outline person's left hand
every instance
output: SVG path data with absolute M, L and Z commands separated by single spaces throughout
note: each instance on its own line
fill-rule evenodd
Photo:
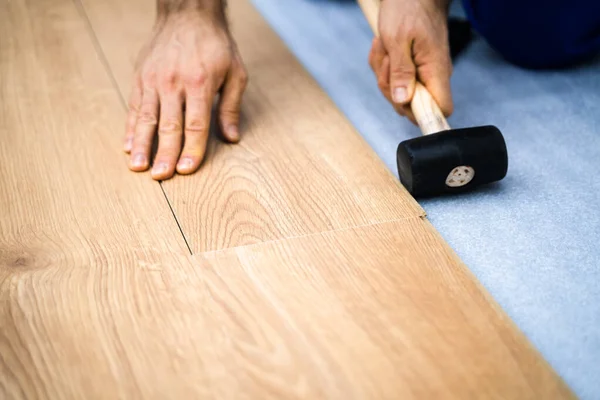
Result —
M 247 82 L 247 74 L 236 45 L 228 31 L 225 23 L 205 11 L 190 10 L 185 12 L 174 13 L 158 20 L 152 37 L 141 53 L 130 98 L 124 150 L 130 154 L 129 167 L 132 171 L 140 172 L 149 169 L 152 143 L 158 132 L 158 148 L 151 174 L 155 180 L 170 179 L 176 171 L 181 174 L 188 174 L 197 170 L 205 154 L 209 132 L 213 100 L 220 93 L 217 119 L 225 139 L 232 143 L 240 141 L 239 122 L 241 101 Z

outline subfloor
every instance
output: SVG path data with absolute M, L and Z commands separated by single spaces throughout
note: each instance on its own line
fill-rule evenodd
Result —
M 127 170 L 122 145 L 127 98 L 135 56 L 150 32 L 155 7 L 152 0 L 13 0 L 0 2 L 0 377 L 0 399 L 60 398 L 324 398 L 339 399 L 472 397 L 531 398 L 573 398 L 570 388 L 495 301 L 427 219 L 424 212 L 247 0 L 230 0 L 234 30 L 252 79 L 245 98 L 243 142 L 229 146 L 211 137 L 208 156 L 199 173 L 158 183 Z
M 600 143 L 600 61 L 573 70 L 534 72 L 517 68 L 505 62 L 480 38 L 456 62 L 452 81 L 456 112 L 449 120 L 451 126 L 460 127 L 493 124 L 503 131 L 509 150 L 509 173 L 503 182 L 469 195 L 420 201 L 433 224 L 511 317 L 582 398 L 600 398 L 600 371 L 597 361 L 600 356 Z M 419 134 L 418 130 L 398 117 L 380 94 L 367 61 L 372 34 L 356 3 L 349 0 L 252 0 L 294 53 L 396 176 L 395 151 L 398 143 Z M 460 17 L 462 11 L 456 1 L 451 12 Z

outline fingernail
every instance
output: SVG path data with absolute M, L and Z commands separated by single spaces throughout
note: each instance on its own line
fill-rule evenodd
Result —
M 128 138 L 125 143 L 124 146 L 124 150 L 127 151 L 131 151 L 133 142 L 133 138 Z
M 395 103 L 402 103 L 406 102 L 408 95 L 408 93 L 405 87 L 399 87 L 394 89 L 392 97 Z
M 135 167 L 141 167 L 145 166 L 146 162 L 146 157 L 142 154 L 138 154 L 134 156 L 132 160 L 132 165 Z
M 156 165 L 155 165 L 152 170 L 152 175 L 156 175 L 161 174 L 167 171 L 168 167 L 166 163 L 160 163 Z
M 238 140 L 239 138 L 239 133 L 237 127 L 234 125 L 229 125 L 227 128 L 227 133 L 230 139 L 234 140 Z
M 182 159 L 181 159 L 178 164 L 178 168 L 181 169 L 188 170 L 192 168 L 193 162 L 191 158 L 186 157 Z

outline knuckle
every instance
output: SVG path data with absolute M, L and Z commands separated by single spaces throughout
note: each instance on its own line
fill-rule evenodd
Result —
M 188 73 L 185 77 L 185 84 L 192 87 L 199 87 L 205 84 L 205 83 L 207 79 L 207 74 L 205 69 L 201 67 L 194 71 Z
M 390 72 L 391 72 L 392 79 L 397 79 L 410 78 L 414 77 L 415 73 L 415 66 L 411 63 L 406 64 L 402 63 L 404 64 L 399 64 L 393 65 Z
M 198 127 L 192 127 L 188 126 L 187 128 L 186 126 L 185 133 L 186 137 L 191 138 L 199 138 L 207 136 L 207 132 L 206 129 Z
M 176 134 L 180 134 L 182 129 L 181 123 L 176 119 L 165 119 L 167 120 L 162 120 L 159 129 L 159 135 L 165 136 L 171 136 Z
M 203 136 L 207 133 L 207 129 L 200 119 L 190 119 L 186 124 L 185 130 L 186 136 Z
M 177 70 L 173 69 L 166 69 L 161 75 L 160 80 L 161 86 L 165 89 L 170 90 L 174 89 L 177 85 L 179 80 L 179 74 Z
M 422 31 L 420 27 L 413 22 L 404 25 L 402 30 L 399 31 L 395 38 L 396 42 L 401 43 L 408 40 L 412 40 L 414 38 L 422 37 Z
M 221 119 L 224 120 L 232 122 L 236 122 L 238 119 L 238 113 L 236 109 L 232 108 L 222 108 L 219 113 Z
M 157 117 L 154 113 L 147 111 L 142 111 L 139 115 L 137 120 L 139 124 L 145 125 L 148 126 L 153 126 L 157 125 Z
M 381 38 L 386 48 L 390 49 L 399 45 L 404 45 L 405 42 L 409 41 L 414 34 L 414 29 L 412 24 L 402 24 L 399 28 L 392 30 L 385 30 L 381 32 Z

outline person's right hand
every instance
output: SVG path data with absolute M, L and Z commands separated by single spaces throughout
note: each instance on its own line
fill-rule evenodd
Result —
M 239 125 L 240 104 L 247 82 L 247 75 L 236 46 L 227 29 L 226 22 L 205 12 L 194 10 L 174 13 L 158 20 L 152 38 L 141 52 L 135 75 L 134 86 L 130 97 L 124 149 L 130 154 L 129 168 L 134 171 L 146 171 L 151 163 L 151 148 L 156 132 L 158 132 L 158 147 L 151 174 L 154 179 L 163 180 L 172 177 L 176 171 L 181 174 L 188 174 L 197 170 L 204 156 L 207 144 L 213 102 L 216 95 L 220 92 L 218 120 L 224 138 L 230 142 L 236 142 L 240 140 Z
M 381 4 L 379 19 L 379 38 L 374 39 L 369 58 L 369 62 L 377 78 L 379 87 L 382 93 L 400 115 L 406 116 L 414 123 L 416 122 L 410 107 L 410 103 L 413 97 L 417 80 L 425 86 L 436 101 L 445 116 L 450 116 L 453 111 L 453 104 L 450 85 L 450 77 L 452 73 L 452 64 L 450 56 L 448 38 L 448 0 L 383 0 Z

